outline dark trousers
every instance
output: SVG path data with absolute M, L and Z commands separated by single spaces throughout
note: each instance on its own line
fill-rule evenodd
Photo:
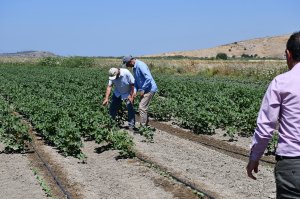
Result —
M 111 117 L 115 120 L 117 115 L 118 110 L 122 107 L 121 106 L 122 101 L 121 97 L 116 97 L 115 94 L 113 94 L 112 99 L 109 110 L 110 112 Z M 128 123 L 129 127 L 134 127 L 135 125 L 135 114 L 134 110 L 133 105 L 129 100 L 126 100 L 126 105 L 128 112 Z
M 300 159 L 282 159 L 277 161 L 275 168 L 276 189 L 277 189 L 277 199 L 300 199 Z

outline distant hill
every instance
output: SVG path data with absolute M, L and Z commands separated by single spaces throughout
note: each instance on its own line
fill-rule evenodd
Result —
M 233 57 L 231 56 L 240 57 L 244 54 L 255 56 L 263 58 L 263 57 L 268 58 L 280 58 L 280 59 L 284 58 L 284 52 L 286 47 L 286 43 L 290 35 L 280 35 L 282 36 L 267 37 L 248 40 L 235 42 L 228 44 L 219 46 L 212 48 L 187 51 L 169 52 L 160 54 L 150 55 L 145 55 L 144 57 L 168 56 L 176 56 L 199 57 L 203 58 L 208 57 L 215 57 L 219 53 L 226 53 L 228 57 Z
M 58 56 L 53 53 L 45 51 L 20 51 L 22 52 L 10 53 L 0 53 L 0 57 L 30 57 L 34 58 L 47 57 L 54 57 Z

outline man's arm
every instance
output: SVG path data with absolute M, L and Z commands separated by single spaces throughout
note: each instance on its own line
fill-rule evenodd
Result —
M 250 159 L 246 168 L 248 177 L 252 178 L 252 179 L 256 180 L 256 178 L 252 173 L 253 170 L 256 174 L 258 171 L 258 169 L 259 161 L 255 161 Z
M 129 70 L 125 71 L 127 72 L 127 78 L 128 82 L 130 85 L 130 89 L 128 98 L 131 103 L 133 104 L 135 96 L 136 91 L 135 86 L 136 82 L 134 77 Z
M 108 85 L 106 91 L 105 97 L 103 103 L 101 104 L 105 105 L 108 105 L 110 93 L 111 93 L 112 87 L 111 85 Z
M 128 98 L 132 104 L 133 104 L 135 96 L 136 96 L 134 91 L 135 89 L 134 84 L 130 84 L 130 96 L 129 94 Z
M 281 99 L 277 85 L 276 79 L 271 82 L 268 88 L 263 99 L 262 103 L 257 120 L 257 127 L 253 136 L 253 140 L 252 145 L 251 152 L 248 164 L 246 169 L 249 177 L 256 180 L 252 173 L 254 171 L 256 174 L 258 171 L 259 159 L 261 158 L 266 148 L 268 143 L 271 138 L 276 127 L 276 123 L 278 122 L 279 113 L 280 111 Z
M 143 66 L 141 67 L 140 68 L 141 74 L 144 76 L 145 80 L 144 84 L 142 85 L 140 90 L 141 92 L 141 97 L 143 97 L 144 93 L 144 91 L 148 88 L 151 83 L 151 81 L 153 78 L 148 67 L 147 66 Z

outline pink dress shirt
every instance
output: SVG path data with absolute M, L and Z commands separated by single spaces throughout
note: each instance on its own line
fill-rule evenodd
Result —
M 279 139 L 276 154 L 282 156 L 290 156 L 288 157 L 300 156 L 300 63 L 298 63 L 289 71 L 274 78 L 268 88 L 263 99 L 257 120 L 257 126 L 253 136 L 250 160 L 259 160 L 263 154 L 266 148 L 268 143 L 272 136 L 278 122 L 279 124 Z

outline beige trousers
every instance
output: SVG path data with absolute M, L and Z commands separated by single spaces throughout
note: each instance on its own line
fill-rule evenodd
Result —
M 149 93 L 145 93 L 139 104 L 140 123 L 142 125 L 148 125 L 148 108 L 150 104 L 150 102 L 152 99 L 155 93 L 153 92 L 147 92 Z

